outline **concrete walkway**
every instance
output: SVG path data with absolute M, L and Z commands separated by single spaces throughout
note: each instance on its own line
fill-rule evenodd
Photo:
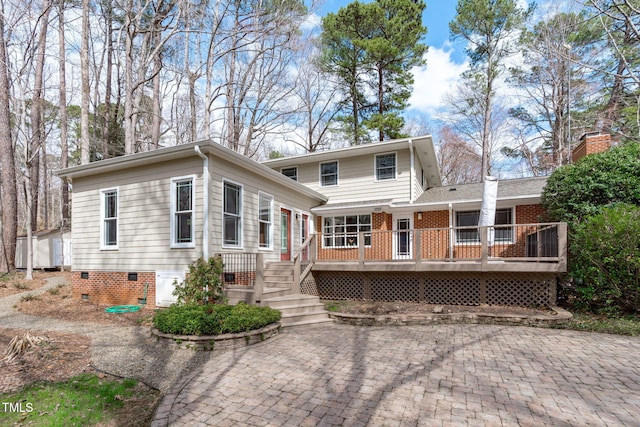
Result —
M 335 324 L 326 326 L 287 330 L 280 336 L 262 343 L 216 356 L 172 387 L 159 406 L 152 425 L 229 426 L 241 425 L 272 426 L 535 426 L 639 426 L 640 420 L 640 338 L 537 328 L 478 325 L 452 325 L 385 327 L 362 327 Z

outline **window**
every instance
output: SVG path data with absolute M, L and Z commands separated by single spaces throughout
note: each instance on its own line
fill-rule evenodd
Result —
M 225 181 L 224 180 L 223 199 L 223 246 L 241 247 L 241 243 L 242 222 L 242 186 Z
M 512 224 L 512 210 L 508 208 L 506 209 L 497 209 L 495 215 L 495 226 L 494 242 L 508 242 L 512 240 L 512 227 L 498 227 L 498 225 L 505 225 Z M 468 211 L 456 212 L 456 227 L 473 227 L 477 226 L 479 221 L 480 210 Z M 470 228 L 468 229 L 456 230 L 456 243 L 480 243 L 480 238 L 479 233 L 477 228 Z
M 101 190 L 101 249 L 118 249 L 118 209 L 119 201 L 117 188 Z
M 171 247 L 194 247 L 195 243 L 194 238 L 194 208 L 193 204 L 194 196 L 194 181 L 193 177 L 182 177 L 171 179 L 171 237 Z
M 320 182 L 321 186 L 334 186 L 338 185 L 338 161 L 323 163 L 320 164 Z
M 389 154 L 375 155 L 376 173 L 376 181 L 388 180 L 392 180 L 396 178 L 396 153 L 387 153 Z
M 359 245 L 358 240 L 360 232 L 364 232 L 364 246 L 371 246 L 371 215 L 347 215 L 349 216 L 325 217 L 323 220 L 323 245 L 326 247 L 351 247 Z
M 259 192 L 259 248 L 272 248 L 272 234 L 273 202 L 274 198 L 270 195 Z
M 497 226 L 493 229 L 495 230 L 494 239 L 495 242 L 511 242 L 513 229 L 512 227 L 497 227 Z M 512 209 L 497 209 L 495 216 L 495 225 L 508 225 L 512 224 Z
M 281 173 L 286 176 L 295 181 L 299 180 L 298 179 L 298 170 L 297 166 L 293 166 L 295 167 L 291 167 L 283 168 L 281 169 Z

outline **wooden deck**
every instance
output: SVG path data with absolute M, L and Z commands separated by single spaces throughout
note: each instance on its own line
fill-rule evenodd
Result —
M 375 231 L 341 236 L 345 241 L 350 240 L 354 244 L 344 247 L 328 247 L 323 243 L 337 241 L 336 235 L 328 236 L 319 235 L 311 247 L 312 271 L 440 272 L 510 272 L 565 273 L 567 268 L 567 223 L 546 223 L 542 224 L 522 224 L 505 227 L 470 227 L 392 231 Z

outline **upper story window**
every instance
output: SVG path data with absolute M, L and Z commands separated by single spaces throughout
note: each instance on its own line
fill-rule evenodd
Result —
M 112 188 L 110 189 L 105 189 L 100 191 L 101 199 L 101 242 L 100 240 L 101 249 L 118 249 L 118 229 L 119 201 L 118 188 Z
M 512 225 L 512 208 L 505 209 L 497 209 L 495 215 L 494 242 L 508 242 L 512 241 L 512 233 L 513 231 L 511 227 L 497 227 L 500 225 Z M 480 210 L 472 211 L 457 211 L 455 217 L 455 227 L 477 227 L 480 215 Z M 480 243 L 480 238 L 478 228 L 469 228 L 467 229 L 460 229 L 456 230 L 456 243 Z
M 375 155 L 376 178 L 377 181 L 386 180 L 391 180 L 396 178 L 396 153 L 386 153 L 388 154 Z
M 242 186 L 224 180 L 223 189 L 223 246 L 241 247 L 242 243 Z
M 333 162 L 320 163 L 320 186 L 334 186 L 338 185 L 338 161 L 331 161 Z
M 259 225 L 259 248 L 272 248 L 272 241 L 273 205 L 274 197 L 264 193 L 259 193 L 259 215 L 258 219 Z
M 171 247 L 194 247 L 195 242 L 194 239 L 195 232 L 194 231 L 194 181 L 193 177 L 184 177 L 180 178 L 172 178 L 171 183 Z
M 298 170 L 297 166 L 293 166 L 293 167 L 282 168 L 281 171 L 282 174 L 297 182 L 298 178 Z

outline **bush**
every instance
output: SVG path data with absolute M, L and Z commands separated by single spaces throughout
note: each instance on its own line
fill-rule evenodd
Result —
M 250 306 L 243 303 L 236 305 L 188 305 L 174 306 L 156 313 L 153 321 L 154 325 L 160 332 L 178 335 L 197 335 L 197 336 L 244 332 L 261 328 L 275 322 L 280 321 L 281 313 L 277 310 L 267 307 Z
M 577 305 L 590 310 L 612 313 L 621 312 L 640 312 L 640 208 L 630 204 L 618 204 L 602 208 L 600 214 L 587 217 L 576 226 L 572 237 L 570 261 L 571 275 L 574 279 Z
M 554 173 L 549 176 L 541 197 L 542 203 L 552 221 L 567 221 L 573 226 L 588 216 L 597 214 L 605 206 L 615 203 L 628 203 L 640 205 L 640 143 L 628 143 L 622 146 L 613 148 L 605 152 L 584 157 L 574 164 L 567 165 L 557 169 Z
M 224 302 L 223 286 L 221 277 L 223 270 L 223 263 L 221 257 L 214 257 L 205 262 L 204 258 L 200 258 L 189 266 L 189 271 L 185 281 L 179 284 L 175 283 L 175 288 L 172 294 L 177 297 L 177 304 L 196 305 L 201 305 Z

